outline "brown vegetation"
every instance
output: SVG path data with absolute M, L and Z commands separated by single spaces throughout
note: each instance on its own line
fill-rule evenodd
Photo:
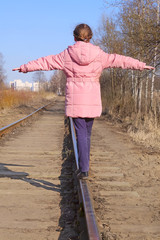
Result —
M 51 102 L 53 102 L 56 97 L 56 95 L 52 93 L 44 92 L 39 92 L 41 93 L 35 92 L 31 92 L 7 90 L 2 91 L 1 89 L 0 94 L 0 128 L 1 128 L 10 124 L 16 121 L 25 117 L 33 112 L 37 109 Z
M 22 105 L 26 105 L 30 102 L 32 101 L 36 101 L 36 99 L 49 98 L 53 97 L 53 94 L 51 93 L 40 92 L 22 91 L 15 91 L 10 89 L 8 90 L 0 90 L 0 109 L 10 108 L 12 107 L 16 107 Z

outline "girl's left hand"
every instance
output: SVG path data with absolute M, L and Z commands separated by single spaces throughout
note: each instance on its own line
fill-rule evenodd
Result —
M 144 69 L 150 70 L 154 70 L 155 68 L 151 66 L 145 66 Z

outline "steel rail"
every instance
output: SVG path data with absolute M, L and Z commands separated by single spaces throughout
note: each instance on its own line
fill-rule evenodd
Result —
M 86 180 L 81 179 L 79 180 L 81 193 L 82 196 L 83 204 L 85 215 L 87 226 L 89 240 L 99 240 L 101 239 L 95 215 L 95 212 L 93 206 L 88 184 Z M 75 158 L 77 169 L 79 169 L 78 158 L 77 141 L 76 143 L 75 129 L 74 131 L 73 121 L 71 117 L 70 118 L 71 133 L 72 137 L 73 145 L 74 150 Z
M 14 122 L 4 127 L 0 128 L 0 138 L 4 133 L 5 132 L 9 131 L 10 129 L 15 127 L 17 125 L 26 120 L 36 113 L 40 111 L 46 107 L 52 103 L 50 103 L 46 105 L 39 108 L 30 114 L 25 117 Z

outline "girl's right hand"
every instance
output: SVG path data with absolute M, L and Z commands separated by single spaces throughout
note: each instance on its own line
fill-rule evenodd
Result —
M 21 68 L 15 68 L 11 70 L 13 71 L 17 71 L 21 72 L 20 69 Z

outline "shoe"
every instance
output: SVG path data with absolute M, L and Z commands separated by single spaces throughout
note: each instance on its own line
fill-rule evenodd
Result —
M 81 172 L 77 174 L 77 178 L 80 179 L 85 179 L 83 180 L 88 179 L 88 172 Z
M 76 176 L 77 175 L 81 172 L 80 169 L 77 169 L 75 172 Z
M 79 168 L 77 169 L 76 169 L 75 173 L 76 175 L 80 173 L 81 172 Z

